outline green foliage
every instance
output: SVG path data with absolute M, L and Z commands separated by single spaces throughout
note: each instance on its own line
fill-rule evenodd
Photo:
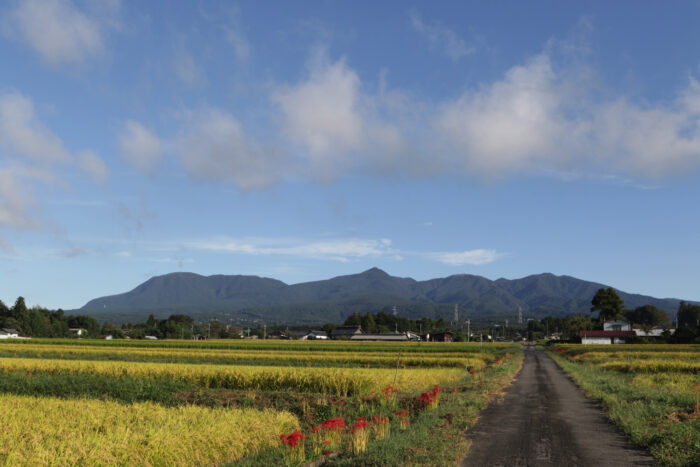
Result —
M 631 310 L 626 310 L 624 313 L 625 318 L 633 324 L 641 325 L 642 329 L 648 330 L 658 326 L 666 328 L 671 328 L 671 322 L 667 314 L 663 311 L 652 305 L 645 305 Z
M 591 306 L 590 312 L 599 311 L 599 320 L 604 321 L 616 318 L 621 316 L 624 306 L 624 302 L 613 288 L 600 288 L 591 301 L 592 306 Z

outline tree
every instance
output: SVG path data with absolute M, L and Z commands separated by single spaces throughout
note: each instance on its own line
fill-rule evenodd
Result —
M 619 317 L 623 311 L 624 303 L 617 293 L 613 288 L 600 288 L 592 299 L 591 312 L 600 311 L 599 316 L 599 321 L 605 321 Z
M 679 308 L 677 316 L 678 324 L 679 327 L 700 328 L 700 305 L 694 305 L 681 301 L 679 305 Z
M 647 332 L 657 326 L 667 328 L 671 328 L 671 323 L 667 314 L 663 311 L 652 305 L 644 305 L 632 310 L 625 310 L 624 315 L 628 320 L 634 324 L 640 325 Z

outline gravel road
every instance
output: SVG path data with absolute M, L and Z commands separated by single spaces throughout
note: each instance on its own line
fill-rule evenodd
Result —
M 598 403 L 587 398 L 551 358 L 541 351 L 526 346 L 523 366 L 515 381 L 506 391 L 505 397 L 492 403 L 481 413 L 478 421 L 467 433 L 467 437 L 472 440 L 470 451 L 462 463 L 462 467 L 503 466 L 580 466 L 603 467 L 654 466 L 653 458 L 645 451 L 636 447 L 608 420 Z

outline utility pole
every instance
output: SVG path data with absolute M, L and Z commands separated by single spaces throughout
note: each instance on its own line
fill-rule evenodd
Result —
M 266 324 L 263 324 L 264 332 L 263 339 L 266 339 Z
M 470 341 L 470 321 L 469 319 L 465 322 L 467 322 L 468 329 L 467 334 L 468 344 Z

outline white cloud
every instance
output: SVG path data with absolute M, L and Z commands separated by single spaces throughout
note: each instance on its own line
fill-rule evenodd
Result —
M 96 183 L 103 184 L 109 173 L 105 164 L 97 154 L 89 151 L 73 154 L 66 148 L 62 140 L 49 129 L 36 115 L 33 102 L 28 98 L 17 92 L 0 92 L 0 154 L 5 165 L 0 168 L 0 225 L 16 228 L 35 228 L 40 226 L 36 216 L 32 193 L 37 183 L 67 187 L 64 174 L 60 173 L 60 169 L 76 167 L 86 171 Z
M 391 239 L 343 239 L 324 241 L 297 241 L 286 239 L 240 239 L 220 238 L 206 241 L 187 242 L 186 246 L 195 249 L 253 255 L 280 255 L 333 260 L 345 262 L 362 258 L 396 254 L 391 247 Z
M 106 30 L 117 25 L 114 14 L 118 7 L 118 2 L 100 2 L 98 9 L 94 4 L 88 12 L 81 11 L 69 0 L 20 0 L 4 21 L 3 30 L 7 35 L 24 41 L 36 51 L 44 61 L 52 64 L 65 63 L 77 63 L 101 54 L 104 48 Z
M 565 92 L 559 88 L 548 56 L 543 54 L 530 60 L 524 65 L 511 68 L 502 80 L 486 86 L 475 92 L 467 92 L 455 100 L 444 105 L 436 122 L 438 133 L 444 136 L 458 162 L 470 170 L 488 174 L 515 171 L 525 168 L 530 168 L 554 155 L 564 157 L 578 145 L 573 141 L 567 152 L 562 152 L 561 143 L 576 137 L 577 122 L 564 118 Z
M 120 156 L 127 164 L 142 173 L 150 173 L 154 171 L 162 157 L 163 151 L 160 139 L 151 131 L 146 128 L 140 123 L 132 120 L 127 120 L 119 136 Z
M 12 246 L 4 237 L 0 236 L 0 250 L 7 254 L 12 255 L 16 253 L 15 249 Z
M 445 143 L 448 164 L 464 168 L 467 172 L 490 176 L 525 171 L 548 173 L 587 171 L 608 173 L 621 172 L 637 176 L 656 177 L 700 165 L 700 86 L 693 78 L 673 102 L 640 105 L 628 99 L 605 100 L 593 98 L 593 84 L 583 81 L 571 82 L 571 70 L 556 68 L 549 53 L 543 53 L 507 71 L 503 79 L 466 93 L 442 106 L 435 120 L 436 133 Z
M 211 108 L 188 113 L 178 143 L 178 150 L 183 166 L 188 174 L 196 179 L 231 183 L 241 189 L 248 190 L 263 188 L 277 181 L 280 175 L 279 163 L 273 150 L 262 148 L 246 135 L 240 122 L 231 114 L 221 110 Z
M 31 194 L 27 192 L 26 184 L 20 179 L 21 173 L 16 169 L 4 168 L 0 168 L 0 226 L 6 226 L 16 228 L 32 228 L 37 226 L 38 222 L 31 214 L 33 203 Z
M 82 170 L 88 174 L 96 185 L 103 185 L 109 176 L 109 170 L 103 160 L 96 154 L 90 151 L 84 151 L 78 155 L 78 164 Z
M 427 258 L 452 266 L 477 265 L 487 264 L 497 260 L 504 256 L 504 254 L 491 249 L 476 249 L 458 252 L 439 252 L 429 253 L 425 255 Z
M 17 92 L 0 93 L 0 143 L 5 150 L 11 154 L 23 156 L 34 161 L 53 163 L 67 163 L 73 158 L 65 148 L 61 139 L 48 129 L 36 116 L 33 101 Z
M 397 127 L 380 118 L 375 97 L 362 93 L 359 75 L 342 60 L 331 63 L 321 53 L 310 65 L 308 78 L 295 86 L 278 88 L 272 95 L 272 101 L 279 105 L 282 115 L 282 127 L 285 134 L 292 142 L 300 146 L 316 174 L 327 179 L 352 169 L 363 168 L 383 168 L 390 164 L 404 146 L 402 135 Z
M 177 52 L 173 63 L 173 67 L 176 75 L 181 81 L 190 86 L 201 86 L 207 83 L 207 79 L 203 69 L 197 64 L 193 56 L 183 48 L 180 48 Z
M 427 39 L 432 49 L 438 49 L 452 60 L 457 61 L 465 56 L 473 54 L 476 50 L 475 46 L 469 45 L 455 32 L 451 29 L 437 22 L 426 24 L 423 20 L 420 14 L 413 9 L 409 14 L 412 27 Z

